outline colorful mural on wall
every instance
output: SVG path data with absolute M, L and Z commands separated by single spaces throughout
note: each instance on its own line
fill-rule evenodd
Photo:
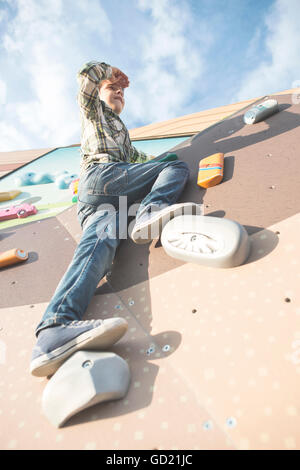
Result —
M 76 182 L 79 176 L 80 158 L 80 147 L 67 147 L 54 150 L 2 178 L 0 184 L 0 191 L 4 200 L 0 200 L 0 227 L 5 228 L 54 216 L 58 214 L 76 202 L 74 195 L 76 191 Z M 187 139 L 188 137 L 157 139 L 132 142 L 136 148 L 152 155 L 157 156 L 170 149 Z M 17 191 L 15 194 L 2 194 Z M 30 205 L 31 211 L 27 210 Z

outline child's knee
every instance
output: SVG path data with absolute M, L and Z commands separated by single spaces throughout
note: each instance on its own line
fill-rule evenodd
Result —
M 188 164 L 185 162 L 180 160 L 176 160 L 176 161 L 169 162 L 171 163 L 178 168 L 182 169 L 182 171 L 185 171 L 189 176 L 190 174 L 190 170 Z

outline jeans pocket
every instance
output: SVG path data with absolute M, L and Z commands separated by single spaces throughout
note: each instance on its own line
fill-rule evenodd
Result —
M 93 186 L 89 186 L 87 189 L 88 194 L 95 196 L 101 195 L 108 196 L 118 196 L 122 194 L 126 189 L 128 185 L 128 172 L 125 165 L 117 163 L 115 164 L 109 164 L 103 167 L 97 171 L 93 180 Z

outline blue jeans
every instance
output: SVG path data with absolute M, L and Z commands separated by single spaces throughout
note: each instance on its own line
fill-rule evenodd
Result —
M 83 229 L 83 233 L 72 260 L 57 288 L 36 330 L 36 335 L 41 329 L 54 325 L 64 324 L 69 321 L 81 320 L 94 294 L 98 284 L 111 268 L 114 257 L 121 240 L 127 237 L 127 211 L 136 201 L 141 201 L 135 214 L 128 212 L 138 220 L 140 213 L 146 208 L 154 206 L 164 207 L 176 203 L 189 177 L 189 166 L 184 162 L 177 160 L 166 162 L 150 161 L 146 163 L 129 164 L 124 162 L 95 164 L 81 177 L 78 190 L 78 217 Z

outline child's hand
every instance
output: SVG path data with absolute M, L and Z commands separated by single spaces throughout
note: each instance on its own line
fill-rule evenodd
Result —
M 119 69 L 115 67 L 112 67 L 112 75 L 109 81 L 114 84 L 117 84 L 123 88 L 125 88 L 129 86 L 129 80 L 126 74 L 125 74 Z

